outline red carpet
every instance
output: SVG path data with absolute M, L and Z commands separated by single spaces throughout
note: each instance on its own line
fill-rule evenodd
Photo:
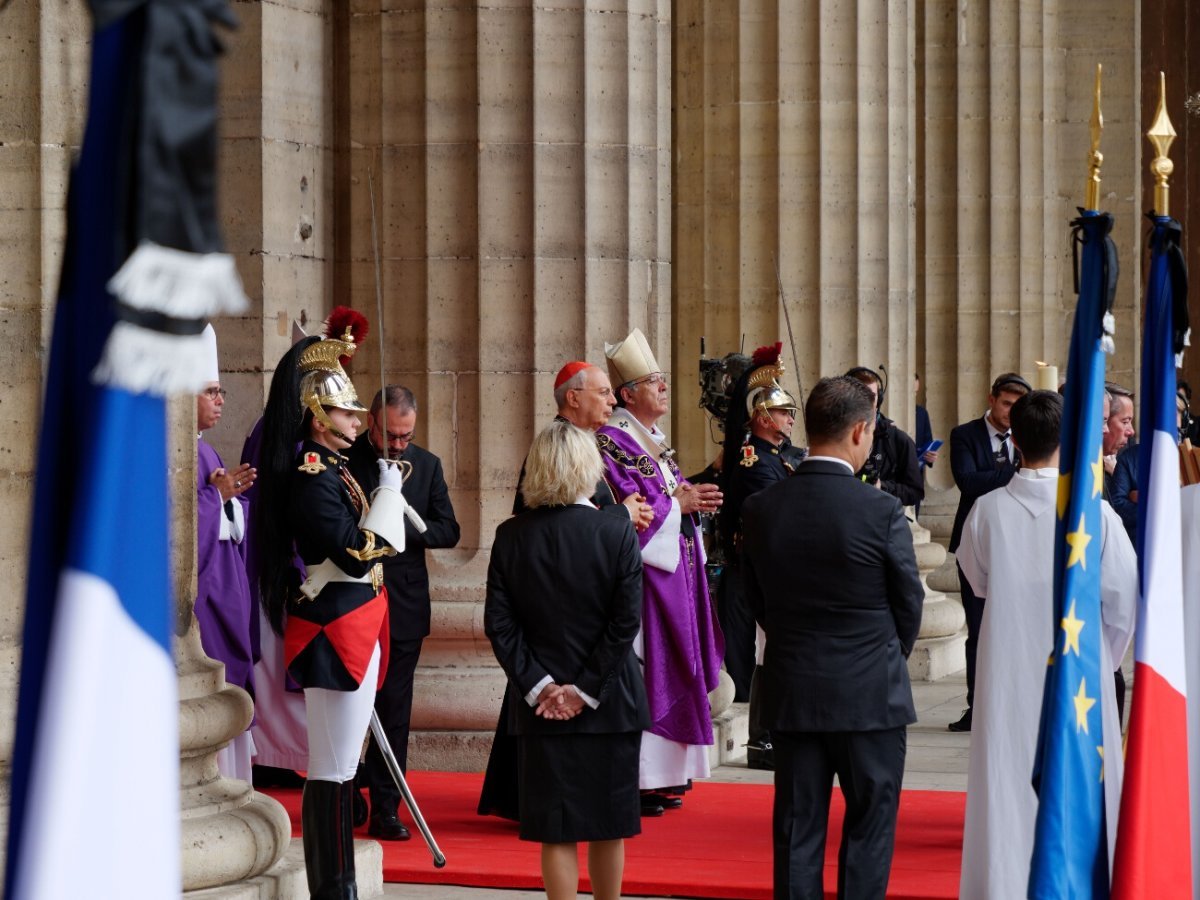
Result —
M 771 900 L 771 820 L 772 788 L 768 785 L 698 783 L 685 799 L 684 807 L 657 819 L 643 819 L 643 834 L 627 841 L 623 893 L 635 895 Z M 409 843 L 383 842 L 385 881 L 531 889 L 541 888 L 539 845 L 518 840 L 515 822 L 475 815 L 482 775 L 414 771 L 408 780 L 448 864 L 443 869 L 434 869 L 429 852 L 415 830 Z M 955 898 L 958 892 L 965 794 L 957 792 L 904 791 L 900 810 L 889 898 Z M 835 896 L 837 851 L 843 808 L 835 789 L 827 850 L 826 887 L 828 897 Z M 299 835 L 299 790 L 268 790 L 289 809 L 295 835 Z M 587 891 L 586 870 L 581 853 L 581 870 Z

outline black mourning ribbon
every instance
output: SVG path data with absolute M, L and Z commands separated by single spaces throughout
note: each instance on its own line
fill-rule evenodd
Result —
M 1181 246 L 1182 226 L 1176 219 L 1156 215 L 1153 210 L 1145 214 L 1152 224 L 1149 240 L 1152 257 L 1156 252 L 1165 254 L 1168 265 L 1168 276 L 1171 282 L 1173 305 L 1173 350 L 1177 355 L 1183 351 L 1190 324 L 1187 300 L 1188 280 L 1186 263 Z
M 1100 318 L 1111 313 L 1114 305 L 1119 269 L 1117 250 L 1111 236 L 1114 220 L 1113 216 L 1107 212 L 1094 215 L 1084 215 L 1085 210 L 1078 208 L 1080 216 L 1072 221 L 1072 247 L 1074 292 L 1078 296 L 1080 288 L 1080 264 L 1079 260 L 1080 248 L 1091 240 L 1100 240 L 1104 242 L 1102 281 L 1104 286 L 1103 295 L 1103 307 Z

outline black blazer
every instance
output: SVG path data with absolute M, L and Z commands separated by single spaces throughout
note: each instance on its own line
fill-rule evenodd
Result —
M 631 647 L 640 627 L 642 592 L 642 562 L 637 538 L 631 520 L 603 514 L 587 506 L 535 508 L 502 523 L 497 529 L 488 575 L 483 624 L 496 656 L 509 678 L 509 731 L 518 734 L 611 733 L 644 730 L 650 723 L 644 683 Z M 548 674 L 559 684 L 573 684 L 600 703 L 566 722 L 549 721 L 536 716 L 524 697 Z
M 997 464 L 990 436 L 983 416 L 952 428 L 950 436 L 950 461 L 953 478 L 960 491 L 960 499 L 954 521 L 949 547 L 950 552 L 957 551 L 965 521 L 976 499 L 1008 483 L 1017 471 L 1016 466 L 1011 463 Z
M 383 560 L 385 585 L 389 596 L 390 634 L 393 640 L 418 640 L 429 634 L 431 610 L 426 555 L 426 549 L 451 548 L 458 544 L 461 529 L 456 520 L 439 458 L 423 448 L 410 443 L 401 457 L 412 464 L 412 469 L 405 479 L 402 492 L 405 498 L 427 524 L 427 531 L 421 535 L 406 518 L 405 523 L 405 552 Z M 349 469 L 369 497 L 379 485 L 378 456 L 364 432 L 347 452 Z
M 881 730 L 916 722 L 906 659 L 918 635 L 924 598 L 909 528 L 898 499 L 852 476 L 847 466 L 819 460 L 801 463 L 795 475 L 748 498 L 743 508 L 743 561 L 746 598 L 767 635 L 763 691 L 765 726 L 772 730 L 829 732 Z

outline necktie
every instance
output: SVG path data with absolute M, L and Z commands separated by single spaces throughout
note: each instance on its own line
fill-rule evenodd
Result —
M 1012 457 L 1010 449 L 1009 440 L 1010 432 L 1006 430 L 1003 434 L 999 435 L 999 453 L 1005 461 L 1012 462 Z

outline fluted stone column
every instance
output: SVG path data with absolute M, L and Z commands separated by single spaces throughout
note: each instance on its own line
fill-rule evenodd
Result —
M 689 467 L 697 468 L 717 449 L 708 442 L 708 424 L 698 407 L 696 357 L 702 335 L 711 355 L 752 348 L 782 338 L 790 388 L 797 373 L 807 390 L 822 375 L 839 374 L 854 365 L 886 365 L 891 385 L 885 411 L 904 428 L 912 428 L 914 293 L 914 164 L 913 1 L 858 5 L 826 0 L 796 2 L 681 0 L 676 5 L 674 74 L 675 138 L 674 170 L 676 430 Z M 776 267 L 787 299 L 799 364 L 796 374 L 779 298 Z M 798 422 L 795 438 L 803 442 L 803 427 Z
M 1032 379 L 1037 359 L 1058 365 L 1065 376 L 1067 343 L 1075 304 L 1068 225 L 1083 201 L 1095 65 L 1103 62 L 1104 163 L 1101 206 L 1114 214 L 1122 269 L 1116 303 L 1117 353 L 1108 359 L 1109 377 L 1133 385 L 1137 356 L 1141 289 L 1138 145 L 1136 4 L 1105 0 L 1084 8 L 1054 0 L 1025 4 L 931 0 L 919 5 L 917 50 L 918 116 L 925 124 L 918 137 L 917 231 L 923 249 L 918 262 L 917 366 L 924 379 L 934 433 L 946 437 L 952 426 L 983 414 L 990 382 L 1000 371 L 1015 370 Z M 929 473 L 930 483 L 943 488 L 951 485 L 949 466 L 938 466 Z
M 181 801 L 183 889 L 187 891 L 224 886 L 260 876 L 281 859 L 291 840 L 291 824 L 283 807 L 273 799 L 257 793 L 247 783 L 222 777 L 217 769 L 216 753 L 250 724 L 253 710 L 249 694 L 224 682 L 224 666 L 204 655 L 193 610 L 196 593 L 196 454 L 194 397 L 182 397 L 169 400 L 169 486 L 171 498 L 172 562 L 173 586 L 177 604 L 175 653 L 180 695 Z
M 418 442 L 441 457 L 463 535 L 458 549 L 432 553 L 433 624 L 416 677 L 410 761 L 414 768 L 480 769 L 496 720 L 504 682 L 482 630 L 483 587 L 493 530 L 510 512 L 516 479 L 532 435 L 553 416 L 552 376 L 565 361 L 582 357 L 602 363 L 603 342 L 621 339 L 633 325 L 644 329 L 665 366 L 672 360 L 669 249 L 669 3 L 664 0 L 482 4 L 357 1 L 338 25 L 336 89 L 348 105 L 336 141 L 347 150 L 336 190 L 345 206 L 346 228 L 339 228 L 335 293 L 375 320 L 369 177 L 374 180 L 381 261 L 387 379 L 409 385 L 419 397 Z M 378 387 L 378 349 L 372 338 L 354 361 L 355 380 L 364 395 Z

